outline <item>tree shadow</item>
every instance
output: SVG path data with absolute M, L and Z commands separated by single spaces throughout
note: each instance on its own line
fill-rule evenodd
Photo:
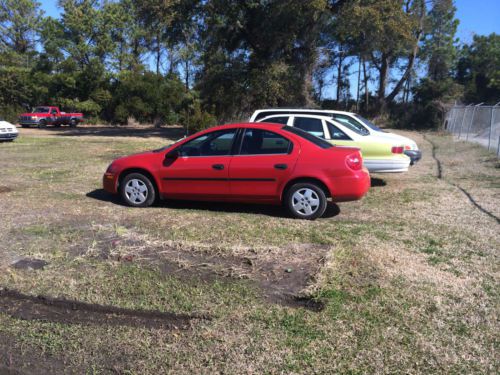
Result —
M 201 210 L 213 212 L 259 214 L 279 218 L 292 218 L 283 207 L 278 205 L 253 204 L 226 202 L 208 202 L 198 201 L 176 200 L 165 200 L 157 203 L 156 206 L 168 208 L 176 210 Z M 110 202 L 117 205 L 126 206 L 122 201 L 118 195 L 111 194 L 102 189 L 96 189 L 86 194 L 87 197 L 104 202 Z M 331 218 L 336 216 L 340 213 L 340 209 L 338 205 L 332 202 L 328 202 L 327 208 L 322 218 Z
M 382 187 L 387 185 L 387 183 L 384 179 L 373 177 L 371 177 L 371 187 Z
M 62 136 L 86 136 L 109 137 L 130 137 L 147 138 L 156 137 L 172 139 L 177 139 L 182 138 L 185 134 L 185 130 L 181 127 L 162 127 L 158 128 L 150 126 L 139 127 L 119 126 L 97 126 L 93 127 L 89 126 L 83 127 L 71 127 L 64 126 L 60 127 L 47 127 L 39 129 L 38 130 Z

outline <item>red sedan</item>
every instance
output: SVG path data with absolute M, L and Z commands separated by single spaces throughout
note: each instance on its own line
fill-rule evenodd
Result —
M 293 216 L 304 219 L 314 219 L 323 215 L 329 198 L 336 202 L 360 199 L 369 190 L 370 178 L 368 171 L 363 167 L 361 154 L 357 148 L 337 147 L 300 129 L 279 124 L 242 123 L 214 127 L 193 135 L 165 148 L 117 159 L 109 166 L 103 177 L 104 190 L 113 193 L 119 193 L 126 204 L 136 207 L 150 206 L 158 199 L 176 199 L 281 204 L 285 205 Z

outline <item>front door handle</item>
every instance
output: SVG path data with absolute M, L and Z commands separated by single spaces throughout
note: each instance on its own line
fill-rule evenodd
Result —
M 222 170 L 224 169 L 224 165 L 222 164 L 216 164 L 212 165 L 212 168 L 216 170 Z
M 275 164 L 274 167 L 275 169 L 279 169 L 283 170 L 287 169 L 287 164 Z

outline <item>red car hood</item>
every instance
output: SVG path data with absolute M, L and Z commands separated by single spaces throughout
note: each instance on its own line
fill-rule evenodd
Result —
M 116 159 L 115 158 L 114 163 L 130 162 L 135 160 L 133 159 L 143 159 L 144 156 L 152 154 L 156 154 L 155 152 L 151 151 L 145 151 L 147 152 L 143 152 L 125 156 Z

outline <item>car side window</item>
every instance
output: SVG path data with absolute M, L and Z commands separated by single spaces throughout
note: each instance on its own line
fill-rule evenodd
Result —
M 57 112 L 54 108 L 51 112 L 51 114 L 54 114 L 52 115 L 57 114 Z
M 229 130 L 217 131 L 203 135 L 183 144 L 179 149 L 179 155 L 183 157 L 212 156 L 221 156 L 230 155 L 233 143 L 236 133 L 236 129 L 231 129 Z
M 329 122 L 327 122 L 328 129 L 330 133 L 330 136 L 332 140 L 350 140 L 352 139 L 341 130 L 337 127 Z
M 292 151 L 293 144 L 289 140 L 282 136 L 272 132 L 258 129 L 245 129 L 240 152 L 240 155 L 252 155 L 283 154 L 287 154 Z
M 286 125 L 287 125 L 289 117 L 283 116 L 285 117 L 277 117 L 267 118 L 263 120 L 262 121 L 262 122 L 275 123 Z
M 332 119 L 337 121 L 348 128 L 361 135 L 368 135 L 369 133 L 363 125 L 362 125 L 357 121 L 348 116 L 339 114 L 332 114 Z
M 302 117 L 295 117 L 294 122 L 294 126 L 307 132 L 318 137 L 325 138 L 325 136 L 322 121 L 321 119 Z

